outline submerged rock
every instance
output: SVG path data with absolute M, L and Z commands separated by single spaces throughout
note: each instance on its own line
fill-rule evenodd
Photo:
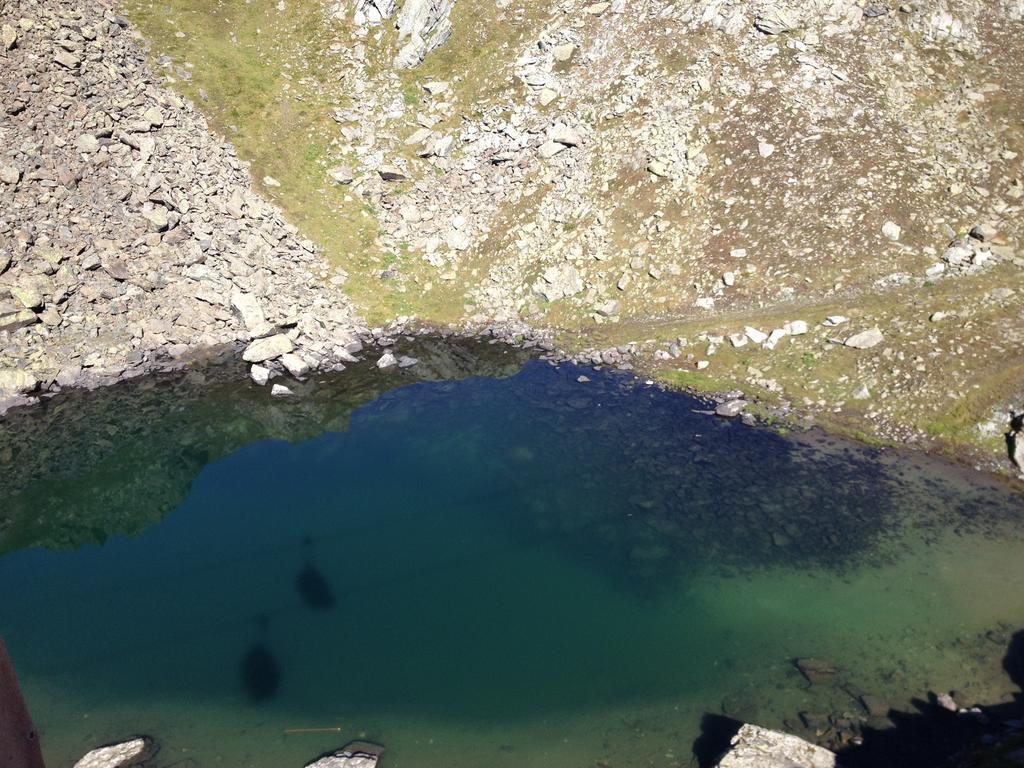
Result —
M 142 765 L 156 754 L 157 746 L 151 738 L 143 736 L 120 743 L 99 748 L 89 752 L 75 764 L 73 768 L 125 768 Z
M 323 756 L 312 763 L 307 764 L 306 768 L 375 768 L 384 751 L 384 747 L 370 742 L 360 741 L 354 741 L 334 753 Z
M 733 738 L 730 749 L 718 764 L 718 768 L 837 768 L 836 757 L 834 753 L 791 735 L 769 730 L 755 725 L 744 724 Z
M 813 658 L 800 658 L 795 661 L 795 665 L 808 682 L 812 684 L 834 684 L 837 674 L 836 666 L 830 662 Z

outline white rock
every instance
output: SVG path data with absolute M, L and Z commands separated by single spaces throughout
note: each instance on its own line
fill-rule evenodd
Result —
M 21 172 L 18 168 L 11 166 L 0 166 L 0 182 L 9 185 L 17 184 L 21 177 Z
M 385 749 L 381 746 L 365 742 L 353 742 L 333 754 L 325 756 L 306 766 L 306 768 L 375 768 Z
M 336 183 L 342 185 L 348 185 L 353 183 L 354 179 L 353 171 L 347 166 L 338 166 L 328 171 L 329 177 Z
M 808 323 L 802 320 L 798 320 L 796 321 L 791 321 L 784 326 L 788 333 L 794 336 L 803 335 L 809 332 Z
M 259 363 L 277 358 L 293 351 L 294 345 L 290 338 L 283 334 L 278 334 L 269 337 L 258 339 L 250 343 L 243 354 L 243 360 L 252 363 Z
M 831 315 L 833 316 L 828 316 L 824 322 L 824 325 L 831 327 L 837 326 L 845 323 L 849 322 L 849 318 L 841 315 Z
M 735 348 L 745 347 L 749 340 L 745 334 L 733 333 L 728 336 L 731 345 Z
M 578 131 L 562 123 L 557 123 L 548 130 L 548 140 L 571 147 L 576 147 L 582 143 L 582 138 Z
M 848 338 L 844 341 L 845 346 L 857 349 L 871 349 L 884 341 L 884 336 L 880 330 L 876 327 L 871 329 L 858 333 Z
M 294 396 L 294 392 L 289 387 L 279 384 L 273 384 L 271 391 L 271 395 L 274 397 L 287 397 Z
M 771 156 L 775 151 L 775 147 L 773 144 L 766 142 L 760 142 L 758 146 L 758 150 L 760 157 L 767 158 Z
M 231 293 L 231 304 L 239 316 L 250 335 L 257 338 L 266 335 L 272 330 L 272 326 L 267 322 L 259 301 L 255 295 L 236 290 Z
M 431 95 L 434 96 L 442 94 L 448 91 L 449 87 L 449 83 L 446 81 L 440 81 L 437 80 L 433 81 L 429 81 L 423 84 L 423 88 Z
M 892 221 L 888 221 L 883 224 L 882 231 L 883 236 L 892 241 L 897 241 L 901 238 L 902 231 L 901 227 Z
M 35 390 L 38 385 L 38 381 L 32 374 L 20 369 L 7 368 L 5 369 L 0 369 L 0 394 L 23 394 Z
M 853 399 L 858 400 L 862 400 L 869 399 L 871 395 L 870 391 L 864 383 L 860 384 L 853 390 L 852 395 Z
M 272 176 L 267 175 L 263 177 L 263 184 L 268 187 L 276 188 L 281 186 L 281 183 Z
M 733 738 L 731 748 L 718 764 L 718 768 L 837 768 L 836 756 L 831 752 L 791 735 L 768 730 L 754 725 L 744 724 Z
M 376 365 L 379 369 L 383 370 L 391 368 L 397 365 L 398 362 L 394 354 L 390 350 L 384 352 L 382 356 L 377 361 Z
M 566 62 L 571 59 L 576 49 L 575 44 L 569 43 L 561 45 L 555 46 L 552 50 L 553 55 L 555 60 L 559 62 Z
M 144 737 L 140 737 L 129 741 L 92 750 L 74 764 L 74 768 L 126 768 L 140 764 L 154 753 L 155 749 L 152 741 Z
M 557 142 L 548 140 L 539 147 L 539 153 L 542 158 L 548 159 L 560 153 L 566 149 L 567 145 Z
M 265 386 L 269 381 L 271 377 L 271 370 L 261 365 L 255 364 L 250 367 L 250 377 L 253 382 L 259 386 Z
M 293 353 L 287 353 L 281 356 L 280 361 L 288 371 L 290 375 L 296 379 L 301 379 L 308 375 L 311 369 L 310 365 L 301 357 Z
M 728 287 L 734 286 L 735 282 L 735 275 L 732 271 L 728 271 L 723 274 L 722 279 L 723 284 Z
M 755 344 L 762 344 L 769 338 L 768 334 L 750 326 L 745 326 L 744 331 L 745 335 Z
M 555 101 L 559 96 L 558 92 L 545 86 L 538 95 L 538 101 L 540 105 L 546 107 Z

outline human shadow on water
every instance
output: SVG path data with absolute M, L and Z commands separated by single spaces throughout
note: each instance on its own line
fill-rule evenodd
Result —
M 248 648 L 242 658 L 240 666 L 240 675 L 243 688 L 251 702 L 258 703 L 271 699 L 277 694 L 280 684 L 280 666 L 265 640 L 270 620 L 264 616 L 259 616 L 257 622 L 260 632 L 265 638 L 253 642 Z
M 296 589 L 306 605 L 312 610 L 328 610 L 335 607 L 336 601 L 333 590 L 323 574 L 313 563 L 309 554 L 312 548 L 312 539 L 308 536 L 303 539 L 303 545 L 306 551 L 306 561 L 295 582 Z
M 710 713 L 706 713 L 701 720 L 701 734 L 693 744 L 693 753 L 699 768 L 713 768 L 730 746 L 732 738 L 736 735 L 742 725 L 741 721 L 722 715 Z
M 961 708 L 966 707 L 972 711 L 954 712 L 940 706 L 933 694 L 930 701 L 914 700 L 916 712 L 906 713 L 893 711 L 888 715 L 895 727 L 880 729 L 867 727 L 862 730 L 862 743 L 844 748 L 838 752 L 839 763 L 845 768 L 871 768 L 882 765 L 903 766 L 907 768 L 931 768 L 942 765 L 957 755 L 982 745 L 984 736 L 1003 731 L 1005 721 L 1020 718 L 1024 712 L 1024 694 L 1017 692 L 1011 702 L 988 706 L 984 705 L 973 706 L 967 702 L 956 702 Z M 1003 669 L 1018 688 L 1024 689 L 1024 629 L 1012 636 L 1003 660 Z
M 888 715 L 893 727 L 879 728 L 865 726 L 860 729 L 860 743 L 852 743 L 836 751 L 838 763 L 843 768 L 878 768 L 882 766 L 898 766 L 902 768 L 935 768 L 949 764 L 951 760 L 983 745 L 984 737 L 1005 732 L 1007 722 L 1024 716 L 1024 693 L 1018 691 L 1011 702 L 989 706 L 981 705 L 973 707 L 965 702 L 957 702 L 965 711 L 955 712 L 941 706 L 933 693 L 929 701 L 919 699 L 913 700 L 914 712 L 890 711 Z M 694 742 L 693 751 L 696 763 L 701 768 L 714 768 L 729 748 L 731 740 L 741 725 L 739 721 L 720 715 L 708 713 L 702 719 L 700 737 Z M 1003 661 L 1003 667 L 1012 682 L 1024 691 L 1024 629 L 1013 634 Z

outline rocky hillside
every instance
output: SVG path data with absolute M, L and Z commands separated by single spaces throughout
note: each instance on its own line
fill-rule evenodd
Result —
M 251 190 L 247 164 L 237 158 L 232 148 L 213 136 L 190 104 L 155 82 L 125 20 L 104 3 L 13 1 L 3 3 L 0 73 L 4 115 L 0 125 L 0 397 L 0 409 L 38 391 L 97 384 L 180 363 L 219 345 L 260 340 L 254 351 L 294 352 L 286 361 L 298 371 L 313 365 L 333 365 L 359 351 L 359 329 L 347 300 L 331 286 L 335 275 L 317 254 L 315 246 L 282 218 L 282 212 Z
M 863 437 L 954 449 L 1004 464 L 1009 411 L 1024 405 L 1024 262 L 1021 254 L 1024 125 L 1024 4 L 1019 0 L 950 0 L 902 4 L 856 0 L 565 0 L 555 5 L 534 0 L 165 0 L 124 0 L 124 14 L 143 32 L 159 82 L 138 87 L 141 62 L 112 13 L 103 28 L 133 66 L 122 90 L 143 96 L 104 109 L 98 150 L 129 173 L 142 151 L 119 140 L 151 105 L 201 124 L 181 95 L 195 104 L 251 165 L 261 193 L 322 250 L 332 268 L 317 265 L 311 249 L 285 232 L 280 243 L 315 277 L 340 285 L 371 324 L 410 314 L 427 324 L 552 329 L 562 347 L 589 360 L 634 366 L 673 384 L 720 391 L 740 390 L 772 414 L 794 411 Z M 74 79 L 76 73 L 34 51 L 82 36 L 66 53 L 92 65 L 88 52 L 99 46 L 54 13 L 48 35 L 19 26 L 39 8 L 25 2 L 7 15 L 17 38 L 7 56 L 38 78 Z M 131 245 L 163 265 L 168 261 L 138 238 L 156 226 L 142 216 L 147 203 L 187 218 L 167 202 L 128 192 L 140 228 Z M 89 159 L 74 144 L 88 125 L 67 106 L 61 155 Z M 207 234 L 241 221 L 221 211 L 233 195 L 230 184 L 214 194 Z M 157 142 L 169 166 L 183 174 L 180 154 L 195 158 L 195 137 L 182 148 Z M 228 306 L 201 308 L 223 314 L 223 336 L 241 332 Z M 9 158 L 26 195 L 28 155 Z M 192 171 L 176 181 L 162 168 L 168 187 L 195 189 Z M 8 91 L 44 99 L 14 76 Z M 16 114 L 12 129 L 28 131 L 33 118 Z M 228 149 L 212 140 L 228 166 L 239 165 Z M 253 290 L 230 269 L 228 280 L 242 292 Z M 225 178 L 244 188 L 244 167 Z

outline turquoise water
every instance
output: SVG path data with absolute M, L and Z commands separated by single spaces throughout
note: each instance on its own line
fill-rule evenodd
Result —
M 850 690 L 882 695 L 898 708 L 933 688 L 992 702 L 1014 690 L 999 668 L 1006 639 L 1024 623 L 1022 500 L 998 484 L 940 462 L 872 450 L 812 434 L 787 438 L 702 414 L 703 404 L 618 375 L 532 361 L 498 348 L 421 349 L 424 364 L 410 372 L 383 374 L 365 366 L 311 383 L 296 401 L 272 401 L 267 392 L 213 372 L 167 377 L 73 398 L 0 422 L 0 459 L 5 476 L 0 533 L 0 624 L 52 766 L 69 765 L 91 746 L 143 731 L 161 742 L 160 765 L 296 767 L 354 737 L 385 743 L 387 766 L 687 766 L 707 712 L 799 729 L 798 712 L 844 713 L 866 720 Z M 807 687 L 792 659 L 808 656 L 828 659 L 839 668 L 837 685 Z

